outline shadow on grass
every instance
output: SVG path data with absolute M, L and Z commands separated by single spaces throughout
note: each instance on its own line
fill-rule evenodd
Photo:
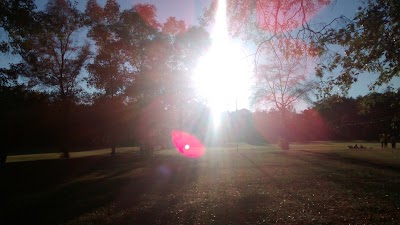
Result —
M 377 160 L 376 161 L 372 160 L 365 159 L 352 157 L 343 156 L 337 153 L 332 153 L 326 152 L 328 153 L 323 153 L 305 150 L 296 150 L 299 151 L 304 152 L 308 154 L 314 154 L 314 156 L 320 159 L 323 159 L 320 161 L 324 161 L 324 159 L 331 160 L 342 161 L 340 162 L 348 163 L 353 165 L 364 166 L 374 168 L 376 169 L 391 170 L 395 172 L 400 172 L 400 165 L 396 165 L 384 162 Z
M 347 189 L 365 193 L 385 199 L 390 199 L 391 203 L 382 208 L 393 206 L 391 207 L 400 209 L 400 166 L 387 163 L 377 160 L 378 161 L 342 156 L 336 153 L 320 153 L 305 151 L 304 152 L 313 154 L 313 158 L 304 156 L 300 158 L 314 165 L 329 173 L 328 178 L 332 181 L 341 185 Z M 337 167 L 338 162 L 342 163 L 344 167 Z
M 248 150 L 238 153 L 229 149 L 208 151 L 202 159 L 190 159 L 175 155 L 158 155 L 151 161 L 142 161 L 134 154 L 121 154 L 114 158 L 107 156 L 101 156 L 64 160 L 53 160 L 10 164 L 5 170 L 0 171 L 2 200 L 0 207 L 0 217 L 4 224 L 192 224 L 264 224 L 268 223 L 285 224 L 344 224 L 355 223 L 378 224 L 396 224 L 400 219 L 396 205 L 399 201 L 400 180 L 399 171 L 347 160 L 338 155 L 331 156 L 324 153 L 316 154 L 302 151 Z
M 325 217 L 334 212 L 325 210 L 328 206 L 335 210 L 342 208 L 341 217 L 346 218 L 358 218 L 372 223 L 397 224 L 393 221 L 400 221 L 400 216 L 397 212 L 400 207 L 400 169 L 398 165 L 387 164 L 364 159 L 346 157 L 335 153 L 321 153 L 310 151 L 303 150 L 299 151 L 280 151 L 270 153 L 288 159 L 290 163 L 285 163 L 281 166 L 277 165 L 266 166 L 254 159 L 248 154 L 241 154 L 250 164 L 264 175 L 268 179 L 273 181 L 274 185 L 283 192 L 286 196 L 290 196 L 290 202 L 304 203 L 323 212 Z M 284 178 L 276 176 L 276 172 L 281 170 L 287 171 Z M 330 221 L 319 220 L 313 222 L 322 223 L 326 223 Z M 338 220 L 338 224 L 347 222 Z M 323 207 L 318 207 L 319 204 L 323 204 Z M 301 215 L 307 215 L 306 211 Z M 302 180 L 305 178 L 310 180 Z
M 162 194 L 171 189 L 179 189 L 178 184 L 194 182 L 197 177 L 197 167 L 190 166 L 194 163 L 187 160 L 169 160 L 167 156 L 158 156 L 150 161 L 142 161 L 139 156 L 132 154 L 120 154 L 115 157 L 105 156 L 97 156 L 64 160 L 53 160 L 13 163 L 8 164 L 6 168 L 0 171 L 0 176 L 2 183 L 0 190 L 2 194 L 0 206 L 0 216 L 3 224 L 59 224 L 77 218 L 81 215 L 92 212 L 105 207 L 116 207 L 121 211 L 126 207 L 138 204 L 145 193 L 152 189 Z

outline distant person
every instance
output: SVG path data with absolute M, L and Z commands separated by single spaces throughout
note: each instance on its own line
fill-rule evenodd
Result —
M 381 147 L 383 150 L 384 146 L 385 134 L 381 134 L 380 137 Z
M 396 139 L 395 135 L 392 135 L 391 138 L 390 142 L 391 140 L 391 143 L 392 149 L 396 149 Z
M 388 141 L 389 137 L 390 136 L 386 135 L 384 137 L 384 148 L 387 148 L 388 146 Z

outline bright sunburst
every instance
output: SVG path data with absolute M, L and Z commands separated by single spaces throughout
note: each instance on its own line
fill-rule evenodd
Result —
M 249 94 L 249 88 L 251 72 L 250 63 L 247 61 L 246 54 L 240 44 L 234 43 L 228 35 L 226 15 L 226 0 L 219 0 L 215 21 L 216 21 L 214 28 L 211 34 L 212 41 L 212 45 L 208 53 L 199 60 L 194 78 L 200 95 L 206 99 L 213 112 L 214 122 L 217 126 L 220 115 L 223 111 L 234 109 L 236 100 L 240 100 L 240 107 L 246 107 Z

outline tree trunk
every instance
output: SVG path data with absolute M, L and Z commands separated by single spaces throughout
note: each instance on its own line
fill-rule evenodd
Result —
M 154 146 L 153 142 L 151 141 L 149 141 L 146 147 L 146 156 L 147 154 L 146 158 L 148 159 L 152 157 L 153 156 Z
M 70 139 L 70 103 L 69 105 L 68 99 L 63 99 L 61 103 L 61 123 L 60 121 L 61 129 L 61 133 L 59 138 L 59 142 L 61 150 L 61 158 L 65 158 L 66 159 L 70 158 L 69 150 L 69 146 L 68 146 Z
M 115 156 L 116 154 L 116 144 L 114 132 L 112 130 L 111 139 L 111 156 Z
M 111 123 L 110 127 L 108 127 L 109 131 L 110 142 L 111 148 L 111 156 L 115 156 L 116 154 L 116 121 L 116 116 L 115 118 L 116 112 L 115 114 L 113 110 L 111 117 L 110 119 L 109 117 L 109 123 Z
M 12 117 L 11 113 L 6 112 L 5 114 L 1 114 L 0 117 L 0 123 L 4 125 L 3 129 L 7 132 L 3 133 L 3 131 L 0 135 L 0 168 L 6 167 L 5 166 L 8 154 L 9 151 L 12 145 L 12 141 L 16 134 L 15 130 L 13 127 L 13 122 L 16 119 Z
M 290 148 L 289 144 L 288 131 L 288 124 L 287 109 L 281 109 L 281 117 L 282 123 L 281 140 L 279 141 L 279 145 L 282 150 L 289 150 Z
M 116 107 L 114 96 L 114 94 L 113 79 L 111 75 L 111 99 L 109 106 L 111 107 L 110 116 L 108 119 L 109 122 L 111 122 L 111 126 L 109 127 L 111 134 L 110 132 L 111 144 L 111 156 L 115 156 L 116 154 L 116 133 L 115 135 L 116 129 L 114 128 L 118 126 L 116 126 L 117 116 Z
M 8 154 L 8 146 L 4 146 L 4 148 L 0 149 L 0 168 L 4 168 L 5 167 Z
M 141 157 L 145 157 L 145 148 L 144 143 L 141 143 L 140 146 L 140 155 Z
M 154 146 L 151 140 L 146 139 L 143 144 L 142 146 L 141 144 L 140 151 L 141 155 L 144 159 L 148 159 L 152 157 L 153 156 Z

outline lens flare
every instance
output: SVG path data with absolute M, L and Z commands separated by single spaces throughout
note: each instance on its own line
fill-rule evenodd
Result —
M 172 131 L 171 134 L 172 141 L 174 145 L 178 152 L 179 152 L 183 155 L 190 158 L 198 158 L 204 155 L 205 153 L 205 148 L 201 141 L 196 137 L 195 136 L 185 132 L 181 131 Z

